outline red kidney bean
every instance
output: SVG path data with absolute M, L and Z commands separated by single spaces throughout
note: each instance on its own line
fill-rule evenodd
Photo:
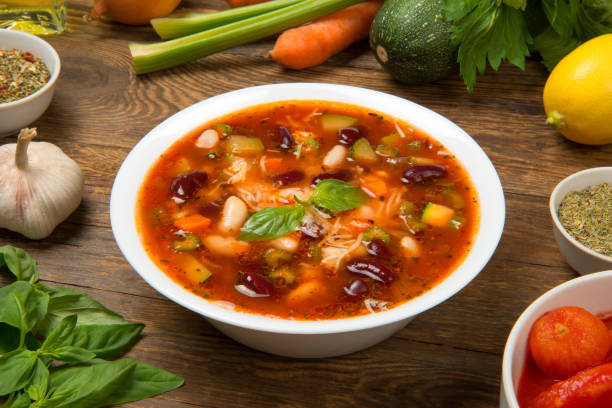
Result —
M 343 128 L 338 131 L 339 143 L 349 146 L 351 146 L 359 139 L 366 136 L 366 132 L 364 128 L 358 126 Z
M 369 254 L 381 258 L 388 259 L 391 257 L 391 253 L 386 244 L 382 240 L 378 239 L 374 239 L 366 243 L 366 248 Z
M 369 289 L 367 285 L 363 280 L 359 279 L 354 279 L 349 282 L 343 289 L 350 296 L 361 296 L 367 293 Z
M 312 220 L 308 220 L 310 221 L 305 221 L 300 225 L 299 230 L 305 235 L 311 238 L 315 239 L 322 238 L 325 232 L 324 228 L 319 224 Z
M 222 196 L 213 201 L 204 204 L 199 210 L 200 214 L 211 219 L 216 219 L 220 214 L 223 208 L 224 204 L 226 200 L 231 194 L 223 194 Z
M 319 174 L 313 178 L 311 182 L 311 186 L 314 187 L 321 181 L 327 179 L 336 179 L 347 182 L 353 178 L 353 173 L 346 169 L 341 169 Z
M 407 168 L 404 172 L 402 176 L 401 181 L 407 184 L 414 183 L 420 183 L 426 181 L 443 177 L 447 174 L 446 168 L 442 166 L 433 164 L 429 164 L 427 165 L 414 165 Z
M 258 274 L 251 272 L 244 272 L 241 276 L 242 283 L 254 292 L 261 297 L 267 297 L 272 295 L 274 291 L 274 287 L 272 283 L 262 276 Z
M 279 126 L 277 130 L 277 133 L 280 144 L 279 143 L 280 148 L 285 149 L 290 149 L 292 148 L 294 144 L 294 140 L 293 136 L 289 130 L 285 127 L 283 126 Z
M 367 276 L 373 279 L 387 284 L 392 282 L 395 278 L 393 270 L 386 265 L 377 260 L 364 258 L 350 260 L 346 265 L 346 269 L 350 272 Z
M 301 180 L 305 177 L 305 173 L 301 170 L 292 170 L 287 172 L 273 176 L 272 181 L 282 186 L 297 182 Z
M 196 191 L 207 183 L 208 177 L 206 173 L 202 171 L 197 170 L 186 173 L 180 175 L 175 178 L 172 183 L 170 189 L 173 195 L 182 199 L 189 199 L 194 195 Z

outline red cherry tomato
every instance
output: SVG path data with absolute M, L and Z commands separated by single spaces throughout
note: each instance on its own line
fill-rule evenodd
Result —
M 607 408 L 611 406 L 612 398 L 612 363 L 607 363 L 583 371 L 565 380 L 555 383 L 545 391 L 539 394 L 531 407 L 535 408 Z
M 557 379 L 564 379 L 582 370 L 603 362 L 610 350 L 611 340 L 605 325 L 600 319 L 582 308 L 570 306 L 572 307 L 561 307 L 545 314 L 536 321 L 532 327 L 529 337 L 529 346 L 531 354 L 539 369 L 546 374 Z

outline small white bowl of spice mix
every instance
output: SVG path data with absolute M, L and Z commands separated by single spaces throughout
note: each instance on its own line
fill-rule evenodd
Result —
M 556 240 L 561 252 L 570 266 L 580 274 L 586 274 L 599 271 L 612 269 L 612 167 L 601 167 L 584 170 L 573 174 L 563 180 L 556 186 L 551 195 L 549 205 L 553 223 L 553 228 Z
M 52 98 L 56 82 L 60 72 L 60 59 L 57 53 L 50 44 L 34 35 L 24 32 L 5 29 L 0 29 L 0 137 L 16 134 L 21 129 L 29 125 L 40 117 L 48 107 Z

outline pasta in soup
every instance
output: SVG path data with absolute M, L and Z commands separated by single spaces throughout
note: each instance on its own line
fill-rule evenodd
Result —
M 446 278 L 469 252 L 478 224 L 478 196 L 465 169 L 445 147 L 422 131 L 386 115 L 353 105 L 319 101 L 284 101 L 250 107 L 204 124 L 175 142 L 149 170 L 137 200 L 137 220 L 140 236 L 151 259 L 171 278 L 195 294 L 237 310 L 290 319 L 312 320 L 343 318 L 387 310 L 422 294 Z

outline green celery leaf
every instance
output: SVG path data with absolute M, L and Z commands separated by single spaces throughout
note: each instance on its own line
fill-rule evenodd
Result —
M 93 325 L 78 325 L 73 332 L 72 345 L 86 349 L 96 354 L 97 357 L 108 358 L 114 356 L 134 343 L 144 328 L 143 324 L 138 323 L 134 324 Z
M 48 311 L 45 317 L 35 329 L 36 333 L 44 336 L 48 336 L 52 329 L 65 317 L 73 314 L 77 314 L 77 325 L 98 324 L 127 324 L 127 322 L 118 314 L 106 308 L 102 304 L 91 298 L 86 293 L 66 287 L 49 286 L 41 284 L 37 284 L 35 288 L 50 295 Z
M 4 404 L 0 405 L 0 408 L 27 408 L 31 407 L 31 401 L 27 394 L 21 393 L 13 394 Z
M 577 17 L 576 36 L 580 42 L 585 42 L 592 38 L 605 34 L 612 33 L 612 2 L 609 0 L 571 0 L 573 10 Z
M 69 408 L 93 408 L 105 406 L 104 400 L 124 386 L 134 372 L 136 365 L 134 361 L 127 360 L 105 361 L 90 365 L 65 366 L 51 371 L 49 381 L 49 398 L 43 406 Z
M 182 378 L 168 372 L 139 361 L 133 360 L 136 364 L 134 371 L 126 382 L 125 386 L 118 389 L 111 395 L 104 400 L 104 405 L 114 405 L 126 403 L 152 397 L 179 387 L 185 382 Z
M 48 386 L 49 376 L 49 371 L 46 364 L 39 358 L 37 358 L 36 361 L 31 379 L 25 390 L 30 399 L 36 401 L 43 399 L 46 395 Z
M 293 205 L 291 206 L 285 206 L 269 208 L 265 208 L 253 214 L 245 223 L 237 239 L 244 241 L 258 241 L 267 240 L 280 237 L 288 234 L 294 231 L 303 219 L 305 212 L 305 208 L 301 205 Z
M 335 212 L 351 210 L 364 204 L 369 200 L 368 196 L 359 188 L 349 183 L 335 179 L 327 179 L 318 183 L 310 199 L 316 206 Z
M 472 11 L 478 5 L 480 0 L 465 0 L 461 1 L 453 0 L 445 0 L 444 5 L 444 16 L 445 20 L 449 21 L 453 21 L 460 20 Z
M 553 30 L 563 39 L 568 39 L 572 37 L 574 33 L 574 29 L 577 23 L 577 18 L 568 0 L 542 0 L 542 8 Z
M 0 289 L 0 322 L 6 323 L 21 330 L 24 334 L 32 330 L 33 327 L 41 321 L 47 312 L 49 300 L 49 296 L 45 293 L 35 290 L 31 284 L 23 281 L 18 281 Z
M 0 268 L 5 265 L 10 272 L 14 274 L 18 281 L 29 281 L 30 283 L 34 283 L 38 281 L 38 273 L 36 261 L 25 251 L 23 249 L 14 247 L 9 245 L 0 247 Z
M 74 363 L 84 363 L 90 361 L 96 357 L 95 353 L 92 352 L 79 347 L 64 345 L 51 350 L 41 352 L 41 356 L 49 357 L 59 361 L 73 364 Z
M 0 396 L 6 395 L 24 388 L 30 381 L 35 364 L 37 360 L 37 356 L 35 352 L 24 349 L 18 349 L 0 356 L 0 372 L 2 376 L 2 381 L 0 381 Z
M 542 57 L 542 62 L 550 72 L 562 58 L 569 53 L 579 45 L 578 40 L 573 37 L 564 40 L 549 26 L 545 31 L 535 37 L 533 47 Z
M 451 28 L 451 46 L 458 46 L 458 60 L 460 64 L 460 71 L 469 91 L 472 92 L 476 79 L 477 70 L 482 75 L 486 68 L 487 59 L 493 68 L 497 69 L 504 59 L 524 70 L 525 56 L 529 55 L 528 45 L 533 41 L 527 29 L 525 18 L 519 10 L 502 3 L 498 4 L 497 0 L 481 0 L 470 12 L 459 19 L 453 19 L 454 24 Z M 446 8 L 446 16 L 454 15 Z

